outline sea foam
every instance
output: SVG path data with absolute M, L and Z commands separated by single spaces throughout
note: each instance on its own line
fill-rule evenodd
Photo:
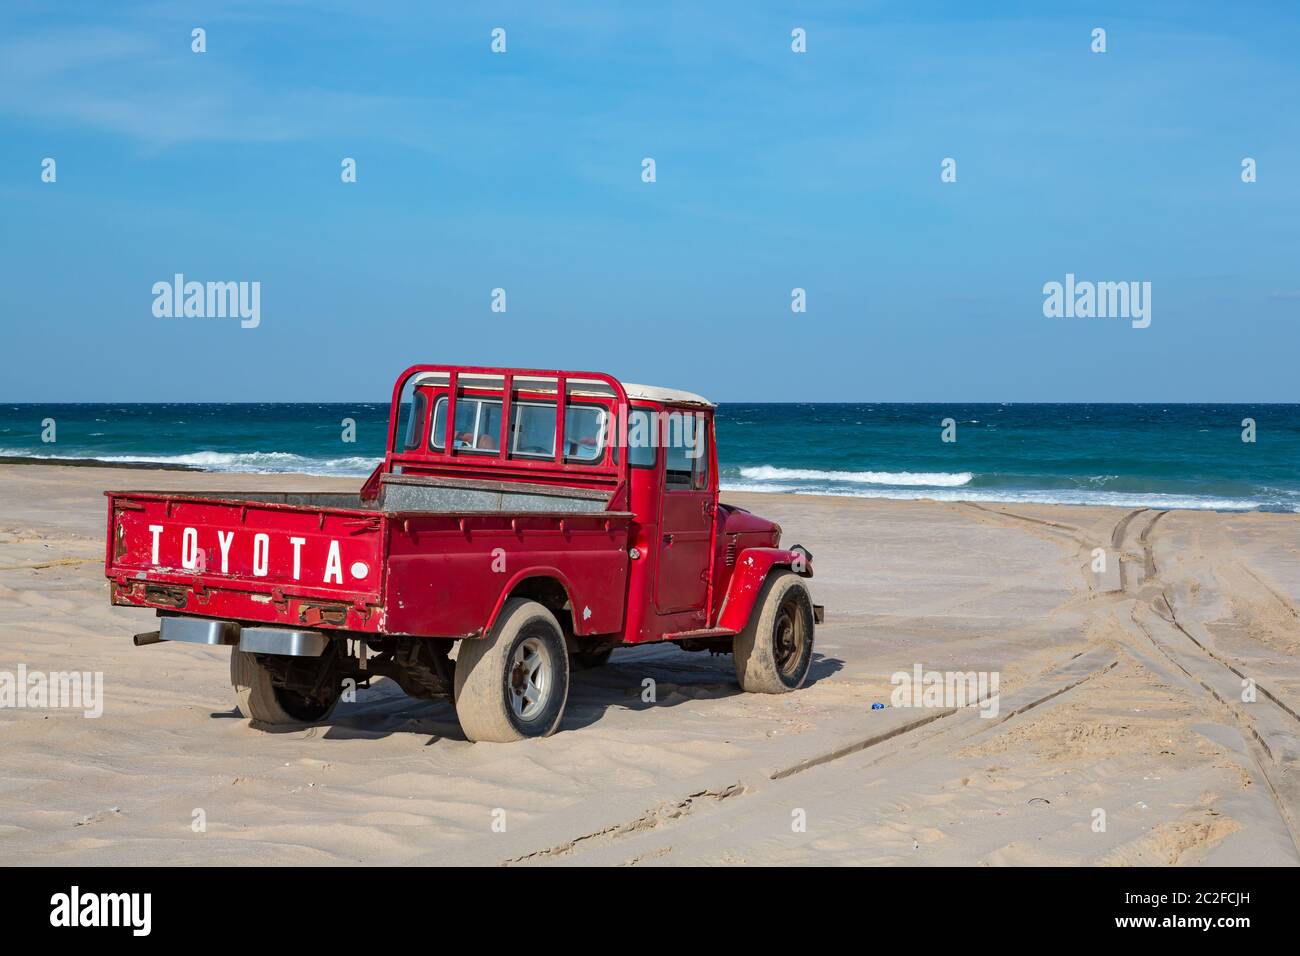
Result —
M 740 472 L 742 477 L 755 481 L 787 481 L 794 480 L 840 482 L 876 485 L 926 487 L 958 487 L 968 484 L 973 478 L 972 472 L 898 472 L 876 471 L 835 471 L 808 469 L 786 468 L 764 465 L 752 467 L 741 467 Z

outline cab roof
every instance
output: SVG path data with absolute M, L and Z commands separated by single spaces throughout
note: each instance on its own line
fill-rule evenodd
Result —
M 651 401 L 672 404 L 688 404 L 715 407 L 713 403 L 703 396 L 683 390 L 656 386 L 630 383 L 622 383 L 625 391 L 629 399 Z
M 713 408 L 714 404 L 702 396 L 683 390 L 622 382 L 622 386 L 629 400 L 654 402 L 677 405 L 690 405 Z M 567 378 L 567 395 L 614 397 L 614 392 L 607 383 L 595 379 Z M 504 376 L 496 373 L 467 373 L 458 373 L 458 385 L 469 388 L 502 389 Z M 556 391 L 556 380 L 550 377 L 517 375 L 512 379 L 516 387 L 523 390 L 544 393 Z M 413 385 L 447 385 L 449 380 L 448 372 L 435 371 L 419 373 L 413 380 Z

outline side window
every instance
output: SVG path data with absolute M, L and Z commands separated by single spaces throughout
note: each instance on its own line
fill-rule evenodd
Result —
M 704 416 L 690 412 L 671 411 L 666 417 L 663 424 L 663 438 L 666 450 L 665 487 L 670 490 L 702 490 L 708 488 L 708 463 L 707 428 Z
M 656 453 L 658 441 L 653 431 L 655 419 L 652 413 L 645 409 L 632 408 L 628 414 L 627 440 L 629 463 L 632 467 L 643 468 L 653 468 L 656 463 Z M 615 448 L 616 455 L 618 450 L 616 443 Z
M 428 402 L 426 393 L 422 391 L 415 391 L 411 402 L 402 404 L 400 413 L 404 421 L 404 428 L 403 449 L 409 451 L 418 448 L 422 441 L 422 430 L 425 420 Z

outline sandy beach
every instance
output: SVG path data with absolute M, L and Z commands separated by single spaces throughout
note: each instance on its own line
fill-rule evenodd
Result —
M 103 672 L 103 716 L 58 709 L 0 708 L 0 851 L 8 864 L 479 864 L 1296 865 L 1300 858 L 1300 515 L 946 503 L 724 493 L 723 498 L 774 519 L 815 554 L 814 598 L 827 607 L 809 687 L 780 697 L 740 694 L 728 658 L 658 646 L 618 651 L 605 668 L 577 674 L 561 731 L 551 738 L 504 745 L 466 743 L 449 703 L 411 700 L 382 678 L 321 725 L 274 734 L 253 728 L 235 712 L 225 649 L 165 644 L 135 648 L 130 635 L 155 627 L 151 612 L 111 607 L 102 568 L 106 488 L 354 490 L 352 479 L 0 464 L 0 670 Z M 891 674 L 925 669 L 998 673 L 997 715 L 971 708 L 891 706 Z M 642 700 L 644 679 L 655 681 L 657 701 Z M 1106 552 L 1106 572 L 1092 571 L 1097 548 Z

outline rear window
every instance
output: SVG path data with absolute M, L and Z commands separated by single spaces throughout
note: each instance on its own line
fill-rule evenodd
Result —
M 497 453 L 500 432 L 501 402 L 495 403 L 469 397 L 460 397 L 456 404 L 456 419 L 453 430 L 453 447 L 462 450 Z M 441 396 L 435 404 L 434 419 L 431 437 L 431 446 L 437 449 L 443 449 L 445 440 L 447 399 Z
M 512 409 L 514 417 L 511 451 L 513 455 L 553 458 L 555 454 L 554 450 L 556 414 L 554 406 L 538 405 L 530 405 L 515 403 Z
M 598 460 L 602 455 L 605 445 L 606 411 L 603 407 L 584 405 L 568 405 L 566 409 L 565 432 L 565 460 L 581 462 Z M 554 412 L 552 408 L 551 416 L 554 421 Z
M 511 405 L 510 457 L 552 459 L 555 455 L 556 407 L 554 402 L 516 401 Z M 456 402 L 456 419 L 453 429 L 453 447 L 461 451 L 497 454 L 499 447 L 502 406 L 501 400 L 461 395 Z M 606 436 L 606 408 L 593 405 L 567 405 L 565 420 L 565 461 L 578 463 L 599 461 L 603 453 Z M 436 450 L 444 450 L 445 444 L 447 398 L 443 396 L 436 401 L 429 445 Z

